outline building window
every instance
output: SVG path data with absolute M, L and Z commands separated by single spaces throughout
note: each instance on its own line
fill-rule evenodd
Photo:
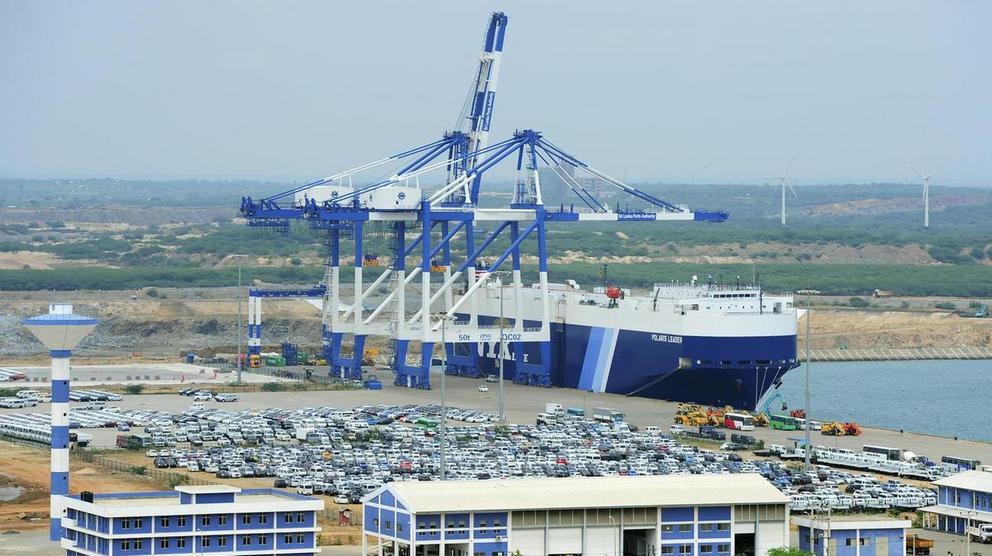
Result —
M 501 520 L 498 518 L 494 518 L 493 525 L 493 527 L 501 527 Z
M 227 545 L 228 538 L 226 536 L 222 536 L 218 538 L 218 546 L 219 546 L 223 547 Z
M 211 523 L 211 517 L 208 515 L 203 515 L 205 516 L 201 516 L 201 525 L 204 526 L 209 526 Z
M 267 544 L 268 543 L 267 536 L 265 535 L 259 535 L 258 538 L 258 544 L 263 545 Z
M 708 523 L 701 523 L 698 527 L 700 532 L 711 532 L 713 529 L 714 524 Z
M 185 548 L 186 546 L 186 539 L 181 537 L 180 537 L 176 539 L 176 547 L 179 548 Z
M 163 528 L 168 528 L 169 526 L 170 521 L 168 517 L 162 517 L 160 520 L 160 526 Z
M 251 545 L 251 540 L 252 540 L 250 535 L 246 535 L 242 536 L 242 545 L 247 546 Z
M 386 529 L 390 529 L 392 528 L 392 524 L 391 521 L 387 520 L 386 522 L 385 520 L 385 527 Z
M 126 551 L 131 550 L 131 542 L 129 539 L 125 539 L 121 541 L 121 549 L 122 551 Z
M 181 517 L 177 517 L 177 526 L 180 527 L 185 527 L 187 522 L 187 518 L 184 516 L 179 516 Z
M 258 523 L 261 524 L 266 524 L 267 522 L 267 514 L 258 514 Z
M 869 538 L 861 537 L 859 540 L 859 544 L 862 546 L 864 546 L 871 543 Z
M 674 529 L 674 526 L 670 524 L 663 524 L 661 527 L 663 533 L 672 533 Z
M 242 518 L 241 521 L 242 525 L 250 525 L 251 521 L 251 517 L 250 514 L 242 514 Z
M 682 554 L 691 554 L 693 546 L 688 544 L 684 544 L 679 546 L 679 553 Z
M 223 525 L 222 526 L 227 524 L 227 515 L 222 515 L 218 516 L 218 521 L 219 525 Z
M 448 529 L 452 529 L 456 526 L 455 525 L 453 521 L 448 521 L 447 523 L 447 527 Z
M 479 527 L 483 528 L 487 527 L 487 520 L 483 519 L 480 519 L 479 522 Z
M 170 544 L 170 540 L 167 538 L 162 538 L 164 539 L 160 539 L 160 548 L 164 549 L 168 549 Z
M 134 549 L 137 550 L 142 550 L 143 548 L 143 540 L 139 539 L 138 539 L 134 541 Z
M 136 518 L 134 527 L 140 529 L 143 527 L 143 519 L 141 518 Z
M 687 533 L 692 531 L 692 525 L 690 524 L 680 524 L 679 527 L 679 532 L 682 533 Z
M 711 553 L 714 546 L 710 545 L 699 545 L 699 551 L 701 554 L 706 553 Z
M 661 553 L 664 554 L 673 554 L 673 549 L 675 548 L 671 545 L 662 545 L 661 549 Z
M 121 522 L 121 528 L 124 529 L 130 529 L 131 527 L 131 519 L 129 518 L 122 518 L 120 524 Z
M 854 539 L 850 538 L 846 538 L 845 541 L 845 546 L 853 546 L 853 543 Z
M 304 523 L 305 521 L 305 514 L 302 512 L 297 512 L 296 517 L 296 522 L 299 523 Z
M 305 543 L 305 535 L 302 533 L 297 533 L 296 536 L 296 543 L 301 544 Z
M 293 538 L 291 534 L 284 534 L 284 544 L 292 544 L 293 542 Z
M 378 527 L 379 525 L 379 520 L 378 518 L 374 518 L 373 521 L 373 525 L 374 527 Z
M 730 544 L 720 544 L 718 545 L 717 546 L 718 552 L 723 553 L 729 553 L 730 549 Z
M 211 538 L 209 537 L 205 536 L 201 537 L 201 546 L 205 547 L 209 547 L 211 544 Z
M 717 525 L 717 530 L 720 531 L 729 531 L 730 529 L 730 523 L 720 523 L 718 524 Z
M 287 512 L 287 513 L 282 514 L 284 515 L 284 523 L 291 523 L 292 521 L 292 514 Z
M 397 532 L 402 532 L 403 530 L 403 524 L 398 522 L 396 528 Z

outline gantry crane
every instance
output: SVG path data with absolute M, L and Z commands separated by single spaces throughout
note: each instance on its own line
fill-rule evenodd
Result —
M 551 386 L 550 311 L 546 302 L 539 323 L 511 317 L 496 324 L 492 315 L 479 315 L 478 298 L 480 288 L 492 289 L 491 277 L 510 259 L 512 277 L 508 287 L 499 286 L 496 294 L 519 316 L 524 302 L 520 247 L 533 241 L 538 261 L 538 288 L 542 300 L 548 298 L 546 224 L 571 222 L 722 221 L 728 217 L 725 212 L 697 212 L 667 202 L 624 183 L 591 166 L 546 139 L 538 130 L 524 129 L 490 145 L 488 138 L 507 17 L 497 12 L 490 18 L 480 62 L 463 114 L 462 127 L 440 139 L 261 199 L 242 198 L 241 213 L 249 225 L 287 231 L 291 220 L 301 221 L 326 235 L 329 254 L 325 276 L 322 321 L 325 356 L 332 376 L 359 380 L 366 336 L 387 336 L 395 341 L 395 384 L 430 389 L 430 368 L 435 344 L 443 341 L 450 373 L 478 377 L 480 345 L 499 347 L 500 358 L 512 353 L 517 362 L 515 382 Z M 483 174 L 507 159 L 514 161 L 517 176 L 510 205 L 483 209 L 479 204 Z M 363 281 L 364 236 L 368 225 L 388 228 L 392 254 L 391 262 L 369 286 Z M 578 210 L 573 206 L 547 210 L 542 197 L 539 170 L 542 166 L 553 170 L 585 207 Z M 615 189 L 644 204 L 643 208 L 613 208 L 599 200 L 587 185 L 592 182 Z M 348 301 L 342 298 L 340 269 L 343 242 L 351 242 L 353 257 L 353 292 Z M 389 177 L 354 187 L 361 173 L 391 164 L 400 166 Z M 524 344 L 539 342 L 540 361 L 523 361 Z M 385 297 L 366 315 L 365 304 L 370 295 L 385 287 Z M 347 335 L 352 337 L 353 355 L 343 355 L 342 350 Z M 406 296 L 419 276 L 419 300 Z M 421 344 L 420 358 L 410 352 L 413 340 Z M 493 247 L 502 238 L 509 244 L 501 250 Z M 587 182 L 574 177 L 574 172 L 584 172 Z M 478 263 L 483 257 L 493 257 L 483 268 Z M 433 180 L 441 186 L 419 185 Z M 454 350 L 455 345 L 465 345 L 468 349 Z

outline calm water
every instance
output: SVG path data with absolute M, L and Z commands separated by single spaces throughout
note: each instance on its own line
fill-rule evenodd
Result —
M 811 363 L 811 402 L 814 418 L 818 420 L 856 421 L 864 425 L 992 442 L 992 361 L 919 361 Z M 780 390 L 791 408 L 802 407 L 804 400 L 805 367 L 801 367 L 786 374 Z M 781 405 L 772 409 L 777 412 Z

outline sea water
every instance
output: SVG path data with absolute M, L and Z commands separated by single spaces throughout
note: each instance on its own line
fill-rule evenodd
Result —
M 819 421 L 854 421 L 867 426 L 992 442 L 992 360 L 928 360 L 919 361 L 811 362 L 810 371 L 812 417 Z M 804 406 L 805 365 L 787 373 L 779 390 L 791 409 Z M 772 410 L 776 412 L 782 407 L 778 402 Z

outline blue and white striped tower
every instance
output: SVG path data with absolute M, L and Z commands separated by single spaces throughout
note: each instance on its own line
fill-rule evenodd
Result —
M 50 539 L 58 542 L 61 536 L 61 520 L 64 510 L 63 496 L 68 494 L 69 473 L 69 394 L 71 350 L 77 346 L 81 340 L 93 330 L 97 323 L 95 319 L 72 313 L 72 304 L 55 303 L 49 305 L 49 313 L 25 320 L 24 324 L 34 336 L 49 349 L 52 370 L 51 385 L 52 392 L 51 415 L 51 464 Z

